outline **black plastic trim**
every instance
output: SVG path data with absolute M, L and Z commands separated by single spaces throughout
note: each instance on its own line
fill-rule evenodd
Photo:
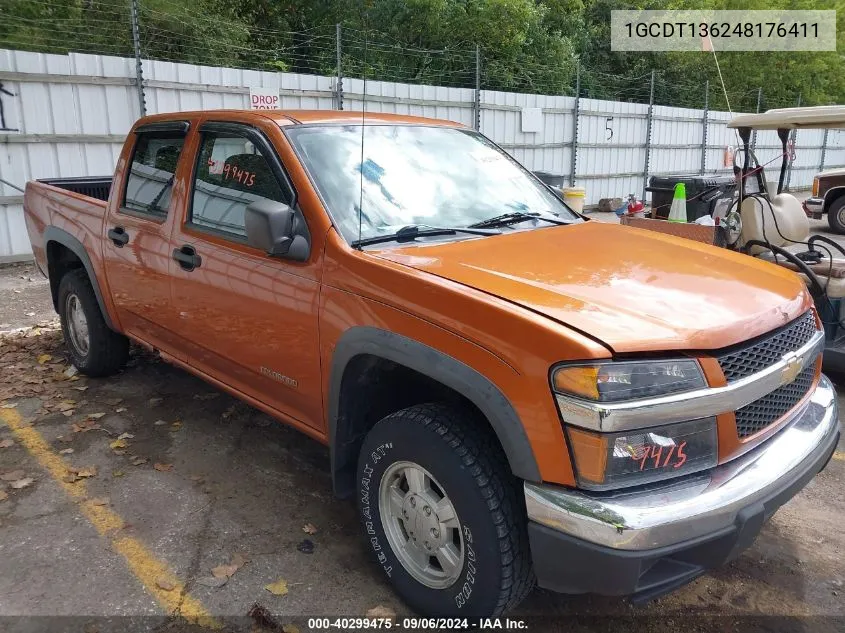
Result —
M 54 226 L 48 226 L 44 232 L 44 237 L 45 249 L 50 242 L 55 242 L 64 246 L 73 252 L 81 261 L 87 273 L 92 285 L 99 306 L 105 321 L 108 327 L 116 332 L 120 332 L 111 320 L 108 311 L 106 310 L 102 294 L 89 256 L 82 243 L 73 236 L 65 231 Z M 58 285 L 58 279 L 54 281 Z
M 190 121 L 176 121 L 166 121 L 145 123 L 135 128 L 134 133 L 138 134 L 156 132 L 173 132 L 187 134 L 190 128 Z
M 401 335 L 374 327 L 362 326 L 348 329 L 337 341 L 332 360 L 329 390 L 329 406 L 328 419 L 332 474 L 335 490 L 341 497 L 346 493 L 338 484 L 340 475 L 351 467 L 355 471 L 358 454 L 349 450 L 348 435 L 345 430 L 337 428 L 342 379 L 347 365 L 355 356 L 366 354 L 394 362 L 425 375 L 458 392 L 474 404 L 488 420 L 496 434 L 506 454 L 513 474 L 522 479 L 533 482 L 541 481 L 540 472 L 523 424 L 510 402 L 497 387 L 479 372 L 458 360 L 438 350 Z

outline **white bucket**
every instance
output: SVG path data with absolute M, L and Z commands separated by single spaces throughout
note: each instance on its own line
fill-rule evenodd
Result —
M 567 187 L 562 189 L 564 202 L 573 210 L 579 213 L 583 212 L 585 200 L 586 192 L 583 187 Z

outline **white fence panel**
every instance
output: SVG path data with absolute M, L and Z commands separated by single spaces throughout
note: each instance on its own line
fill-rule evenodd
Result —
M 0 49 L 0 80 L 12 96 L 0 95 L 8 130 L 0 130 L 0 178 L 14 185 L 0 184 L 0 262 L 29 256 L 29 246 L 23 220 L 20 189 L 30 179 L 112 174 L 125 134 L 139 115 L 134 59 L 83 54 L 54 55 Z M 579 100 L 578 136 L 575 140 L 574 97 L 520 94 L 485 90 L 480 92 L 480 129 L 530 170 L 547 172 L 570 180 L 575 145 L 575 184 L 586 187 L 588 205 L 604 197 L 621 197 L 643 189 L 648 121 L 648 105 L 586 99 Z M 278 89 L 282 109 L 335 109 L 336 77 L 283 73 L 143 60 L 147 113 L 249 107 L 249 87 Z M 366 110 L 445 119 L 473 127 L 476 116 L 476 94 L 473 89 L 366 81 Z M 649 175 L 701 172 L 703 110 L 653 106 Z M 823 131 L 800 130 L 797 135 L 796 156 L 789 181 L 792 189 L 809 187 L 822 159 Z M 709 111 L 704 173 L 730 174 L 732 169 L 723 165 L 726 146 L 739 146 L 737 134 L 726 127 L 730 113 Z M 767 178 L 776 180 L 782 151 L 775 132 L 760 132 L 757 138 L 757 152 L 762 162 L 772 161 L 767 167 Z M 845 131 L 830 131 L 824 156 L 825 168 L 845 166 Z M 364 105 L 364 80 L 344 78 L 344 110 L 359 113 Z M 528 125 L 533 117 L 538 127 Z

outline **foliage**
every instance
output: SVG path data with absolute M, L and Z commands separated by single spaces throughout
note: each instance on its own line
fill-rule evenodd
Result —
M 554 94 L 574 94 L 579 64 L 581 96 L 648 102 L 652 68 L 655 72 L 655 102 L 699 108 L 705 103 L 704 81 L 709 81 L 709 107 L 725 109 L 727 97 L 733 110 L 754 110 L 762 86 L 762 108 L 795 105 L 800 94 L 804 104 L 835 103 L 845 98 L 845 63 L 841 52 L 817 53 L 727 52 L 717 54 L 725 86 L 724 92 L 712 53 L 621 53 L 610 51 L 610 11 L 629 8 L 764 9 L 838 9 L 838 33 L 845 27 L 845 0 L 791 0 L 654 0 L 650 2 L 614 0 L 315 0 L 139 0 L 140 47 L 144 57 L 201 64 L 332 75 L 336 72 L 335 24 L 341 24 L 344 76 L 467 87 L 476 85 L 476 45 L 482 60 L 482 88 Z M 4 0 L 0 5 L 0 47 L 60 53 L 71 51 L 132 56 L 133 42 L 129 18 L 130 0 Z

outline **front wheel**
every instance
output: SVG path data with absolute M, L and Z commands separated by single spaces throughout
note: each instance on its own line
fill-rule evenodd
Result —
M 506 459 L 491 433 L 472 418 L 473 414 L 439 404 L 416 405 L 385 417 L 368 433 L 361 450 L 358 467 L 359 508 L 369 548 L 396 591 L 413 610 L 423 616 L 484 617 L 499 615 L 521 601 L 533 587 L 524 505 L 521 488 L 511 474 Z
M 845 234 L 845 196 L 842 196 L 832 202 L 828 210 L 828 222 L 832 231 L 838 234 Z

